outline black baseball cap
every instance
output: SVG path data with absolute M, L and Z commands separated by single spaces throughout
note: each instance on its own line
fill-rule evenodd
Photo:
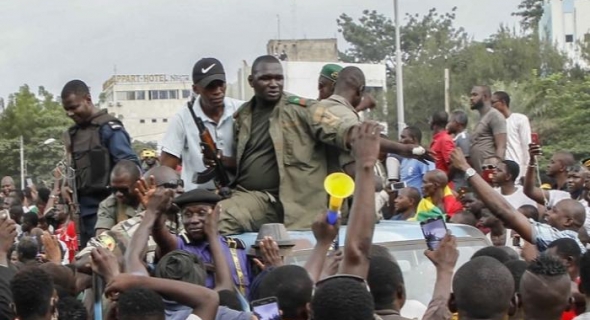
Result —
M 226 82 L 225 72 L 223 66 L 220 61 L 214 58 L 203 58 L 196 63 L 193 68 L 192 79 L 193 77 L 193 83 L 198 85 L 204 88 L 208 86 L 212 81 L 219 80 Z

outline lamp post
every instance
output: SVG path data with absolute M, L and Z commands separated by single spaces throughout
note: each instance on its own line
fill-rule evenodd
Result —
M 405 126 L 404 107 L 403 84 L 403 75 L 401 53 L 400 27 L 399 16 L 398 0 L 394 0 L 394 19 L 395 25 L 396 47 L 395 53 L 396 57 L 396 80 L 397 102 L 398 133 L 398 137 L 402 138 L 401 137 L 401 133 Z

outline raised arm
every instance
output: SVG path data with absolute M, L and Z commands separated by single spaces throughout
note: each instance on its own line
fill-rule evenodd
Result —
M 219 215 L 221 211 L 221 205 L 218 204 L 212 212 L 206 217 L 204 231 L 209 243 L 215 269 L 215 291 L 219 292 L 225 290 L 234 291 L 234 285 L 232 276 L 228 261 L 227 260 L 224 255 L 223 249 L 219 237 L 218 226 L 217 222 L 219 219 Z
M 533 235 L 532 226 L 525 216 L 516 211 L 504 198 L 500 193 L 496 191 L 480 176 L 473 171 L 473 175 L 467 180 L 479 198 L 493 214 L 510 228 L 517 232 L 523 239 L 531 243 L 537 243 L 532 239 Z M 471 168 L 460 149 L 456 148 L 451 154 L 451 158 L 453 166 L 463 173 L 467 172 Z
M 374 195 L 375 191 L 374 180 L 374 173 L 373 169 L 378 157 L 379 151 L 379 136 L 381 129 L 379 125 L 375 122 L 364 122 L 359 126 L 354 128 L 351 143 L 354 156 L 356 160 L 356 173 L 354 199 L 355 199 L 351 208 L 344 249 L 344 258 L 339 269 L 339 273 L 355 275 L 365 278 L 367 277 L 369 266 L 369 252 L 371 245 L 375 222 L 374 214 L 375 210 L 375 202 Z
M 111 281 L 107 286 L 104 293 L 108 296 L 136 287 L 142 287 L 146 289 L 152 290 L 163 296 L 167 299 L 172 300 L 180 304 L 193 308 L 193 313 L 204 320 L 211 320 L 215 319 L 219 303 L 219 297 L 217 293 L 211 290 L 201 286 L 181 281 L 151 277 L 139 276 L 128 274 L 120 274 Z
M 538 163 L 537 165 L 536 156 L 541 154 L 541 149 L 539 145 L 534 144 L 530 144 L 529 147 L 529 164 L 524 178 L 524 182 L 523 191 L 525 195 L 538 203 L 542 205 L 546 205 L 545 199 L 549 199 L 549 194 L 545 191 L 538 187 L 536 187 L 537 169 Z
M 333 226 L 327 223 L 327 212 L 322 212 L 317 216 L 316 220 L 312 225 L 312 229 L 316 242 L 316 243 L 311 253 L 304 266 L 314 283 L 320 280 L 325 261 L 326 255 L 335 238 L 338 235 L 339 221 L 337 225 Z

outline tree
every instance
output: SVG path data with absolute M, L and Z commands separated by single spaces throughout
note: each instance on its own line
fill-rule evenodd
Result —
M 517 16 L 521 17 L 521 24 L 522 28 L 526 31 L 532 31 L 533 33 L 537 33 L 540 20 L 544 12 L 543 8 L 544 0 L 521 0 L 521 2 L 518 6 L 519 11 L 512 13 L 513 16 Z
M 33 177 L 38 181 L 50 178 L 52 169 L 63 157 L 63 144 L 57 143 L 50 145 L 43 145 L 44 141 L 51 138 L 61 141 L 63 134 L 72 123 L 67 117 L 60 104 L 51 93 L 40 87 L 36 96 L 27 85 L 23 85 L 18 92 L 10 95 L 6 108 L 0 116 L 0 152 L 3 156 L 2 166 L 0 168 L 0 175 L 10 175 L 16 179 L 20 174 L 20 136 L 23 136 L 27 176 Z

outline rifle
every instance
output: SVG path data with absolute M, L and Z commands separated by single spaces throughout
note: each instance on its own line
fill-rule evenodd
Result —
M 200 143 L 201 149 L 204 157 L 214 160 L 215 165 L 206 169 L 202 172 L 197 173 L 197 178 L 193 181 L 198 184 L 203 184 L 213 179 L 216 186 L 219 191 L 220 195 L 224 197 L 229 196 L 230 191 L 229 189 L 230 179 L 225 169 L 221 160 L 218 156 L 218 149 L 209 131 L 204 124 L 202 119 L 196 115 L 193 109 L 195 99 L 194 97 L 188 104 L 191 115 L 199 131 Z

